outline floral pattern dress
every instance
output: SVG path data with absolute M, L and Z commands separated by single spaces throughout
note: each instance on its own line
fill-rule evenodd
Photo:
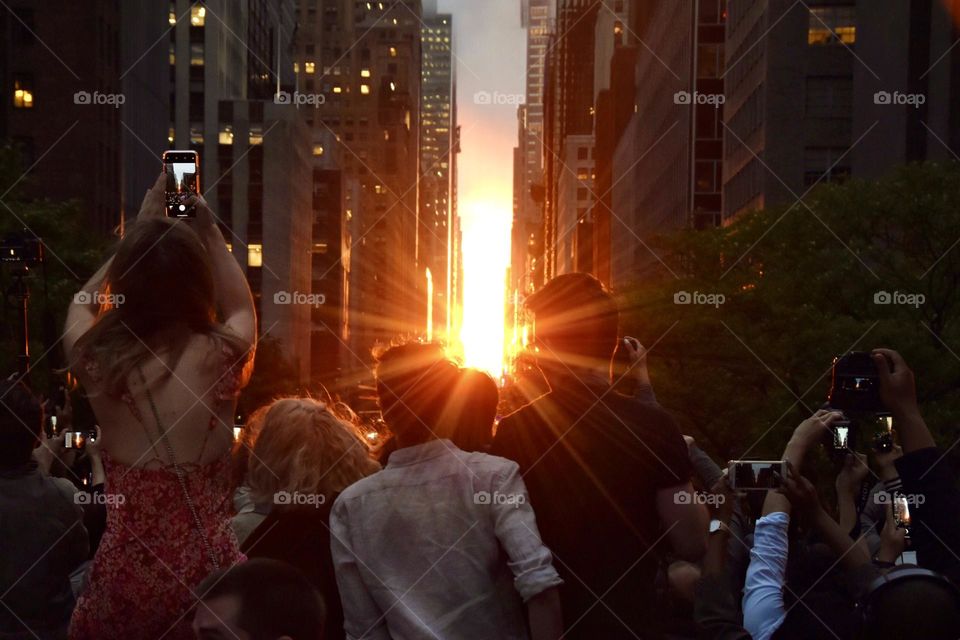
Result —
M 194 589 L 214 569 L 208 549 L 201 536 L 175 469 L 167 467 L 153 468 L 131 467 L 112 460 L 106 452 L 102 454 L 106 477 L 104 493 L 107 510 L 106 529 L 87 576 L 87 587 L 78 599 L 69 628 L 69 639 L 187 640 L 194 637 L 191 630 L 192 612 L 198 601 Z M 226 568 L 245 560 L 229 524 L 231 515 L 229 457 L 229 452 L 221 458 L 203 465 L 181 465 L 186 488 L 219 567 Z M 218 400 L 233 400 L 239 392 L 241 364 L 225 357 L 225 372 L 215 392 Z M 96 367 L 89 364 L 85 367 L 93 380 L 98 378 Z M 128 395 L 125 400 L 137 418 L 142 419 Z

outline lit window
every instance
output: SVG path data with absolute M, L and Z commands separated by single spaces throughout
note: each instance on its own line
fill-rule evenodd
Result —
M 370 78 L 371 76 L 371 71 L 368 69 L 362 69 L 360 75 L 364 78 Z
M 220 145 L 233 145 L 234 134 L 231 126 L 227 125 L 220 128 L 218 139 Z
M 204 66 L 204 45 L 201 43 L 195 43 L 190 45 L 190 65 L 195 67 Z
M 32 88 L 29 83 L 24 80 L 14 79 L 14 86 L 13 106 L 16 108 L 23 108 L 25 109 L 34 107 L 34 98 Z
M 299 63 L 295 61 L 293 64 L 293 67 L 294 73 L 299 73 L 300 69 L 299 67 Z
M 313 156 L 318 157 L 322 156 L 324 153 L 324 148 L 322 144 L 313 144 Z
M 391 81 L 389 84 L 390 90 L 392 91 L 396 91 L 396 86 L 395 82 Z
M 172 41 L 169 46 L 169 64 L 172 66 L 176 64 L 175 44 Z
M 192 124 L 190 128 L 190 143 L 193 145 L 203 145 L 203 134 L 202 125 L 198 124 Z
M 398 53 L 396 47 L 391 46 L 389 49 L 389 53 L 390 57 L 397 57 Z
M 810 8 L 808 34 L 808 45 L 832 45 L 836 44 L 853 45 L 856 40 L 856 12 L 854 7 L 847 6 L 845 7 L 828 6 Z
M 205 25 L 205 18 L 206 12 L 205 7 L 195 5 L 191 7 L 191 26 L 202 27 Z
M 168 17 L 168 22 L 171 26 L 175 25 L 177 21 L 177 17 L 175 12 L 172 8 L 169 12 Z
M 173 145 L 175 138 L 175 130 L 172 126 L 168 130 L 168 143 L 172 145 Z
M 305 72 L 308 74 L 314 74 L 315 72 L 315 62 L 309 61 L 305 63 Z
M 366 84 L 361 84 L 360 86 L 360 90 L 361 94 L 366 95 L 370 94 L 370 86 Z
M 262 244 L 250 244 L 248 247 L 248 267 L 262 267 L 263 263 L 263 255 Z
M 263 140 L 263 135 L 261 126 L 251 126 L 249 133 L 248 140 L 250 145 L 258 145 L 262 144 Z
M 228 252 L 232 253 L 233 249 L 232 243 L 228 242 L 227 241 L 226 246 Z
M 342 93 L 342 88 L 338 85 L 336 86 L 334 86 L 332 90 L 334 94 L 338 94 Z

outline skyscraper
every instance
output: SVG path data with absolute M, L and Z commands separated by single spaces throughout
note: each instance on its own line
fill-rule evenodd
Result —
M 36 1 L 26 1 L 0 10 L 0 78 L 3 88 L 3 99 L 0 108 L 0 138 L 11 141 L 19 150 L 36 195 L 58 200 L 78 198 L 91 226 L 106 235 L 121 222 L 121 138 L 123 105 L 120 36 L 122 22 L 120 2 L 62 3 L 55 12 Z
M 293 90 L 292 54 L 295 25 L 294 0 L 255 0 L 244 4 L 218 0 L 196 3 L 179 0 L 171 5 L 169 42 L 171 123 L 168 136 L 170 148 L 193 149 L 199 153 L 201 162 L 201 187 L 221 223 L 224 235 L 250 284 L 258 314 L 261 338 L 278 338 L 285 355 L 298 371 L 298 384 L 308 384 L 310 370 L 310 315 L 312 288 L 309 255 L 312 237 L 310 145 L 303 111 L 295 103 L 279 104 L 274 95 Z
M 632 33 L 646 46 L 637 47 L 634 112 L 613 154 L 611 173 L 611 227 L 622 233 L 611 233 L 611 284 L 618 288 L 636 280 L 637 275 L 660 263 L 649 245 L 653 236 L 687 227 L 702 228 L 719 225 L 721 217 L 722 122 L 725 103 L 723 80 L 725 5 L 724 0 L 678 1 L 650 1 L 632 16 Z
M 521 24 L 526 30 L 526 91 L 525 104 L 518 109 L 518 156 L 515 171 L 514 217 L 512 230 L 511 289 L 529 294 L 542 283 L 542 253 L 543 231 L 542 197 L 537 198 L 543 191 L 544 88 L 546 55 L 551 29 L 551 0 L 523 0 L 521 7 Z
M 544 68 L 544 132 L 542 138 L 545 188 L 544 205 L 544 279 L 548 280 L 562 273 L 561 269 L 591 270 L 593 265 L 578 262 L 585 255 L 574 249 L 571 255 L 578 256 L 571 264 L 560 258 L 571 248 L 592 244 L 592 222 L 589 217 L 591 185 L 585 185 L 588 195 L 582 224 L 578 214 L 575 224 L 564 224 L 561 219 L 560 186 L 561 178 L 570 179 L 580 173 L 566 164 L 566 152 L 575 145 L 579 157 L 587 140 L 581 136 L 593 136 L 594 101 L 593 91 L 595 22 L 600 8 L 598 3 L 585 0 L 558 0 L 555 31 L 550 36 Z M 593 155 L 591 139 L 587 153 L 588 159 Z M 577 136 L 575 143 L 568 140 L 568 136 Z M 572 203 L 563 203 L 566 210 Z
M 455 215 L 453 183 L 457 156 L 455 82 L 452 47 L 452 16 L 448 14 L 425 15 L 421 29 L 422 51 L 420 128 L 420 187 L 419 208 L 420 214 L 418 262 L 422 268 L 430 270 L 432 290 L 427 292 L 432 334 L 436 336 L 450 335 L 455 307 L 453 288 L 456 281 L 449 276 L 452 267 L 454 230 L 453 219 Z
M 726 107 L 723 182 L 724 216 L 727 223 L 748 210 L 793 203 L 815 185 L 852 176 L 875 179 L 902 163 L 953 158 L 960 152 L 960 51 L 954 46 L 960 32 L 947 7 L 960 10 L 958 2 L 921 2 L 838 0 L 793 4 L 786 0 L 748 1 L 731 3 L 727 35 Z M 769 32 L 759 41 L 753 34 L 769 25 Z

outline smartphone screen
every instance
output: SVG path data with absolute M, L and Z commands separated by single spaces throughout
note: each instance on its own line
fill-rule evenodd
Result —
M 728 475 L 732 480 L 733 484 L 732 488 L 739 491 L 766 491 L 780 487 L 779 477 L 783 477 L 782 461 L 732 461 L 730 471 Z
M 86 443 L 86 435 L 84 432 L 76 431 L 68 431 L 64 433 L 64 447 L 67 449 L 83 449 Z
M 185 202 L 189 197 L 199 195 L 200 191 L 199 174 L 199 158 L 197 153 L 193 151 L 168 151 L 163 153 L 163 163 L 166 180 L 165 195 L 167 216 L 178 218 L 190 218 L 195 216 L 195 208 Z
M 911 517 L 908 502 L 905 495 L 901 494 L 894 494 L 893 502 L 892 506 L 894 519 L 897 527 L 905 529 L 909 532 L 911 521 Z
M 833 448 L 836 450 L 841 450 L 846 451 L 849 447 L 849 437 L 850 427 L 849 423 L 835 423 L 833 426 Z

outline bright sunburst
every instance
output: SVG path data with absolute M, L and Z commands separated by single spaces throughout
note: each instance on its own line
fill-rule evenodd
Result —
M 492 202 L 472 201 L 465 203 L 463 219 L 463 241 L 464 295 L 462 327 L 460 336 L 464 352 L 464 361 L 467 366 L 483 369 L 498 379 L 503 372 L 506 270 L 510 259 L 510 236 L 511 216 L 509 207 Z

